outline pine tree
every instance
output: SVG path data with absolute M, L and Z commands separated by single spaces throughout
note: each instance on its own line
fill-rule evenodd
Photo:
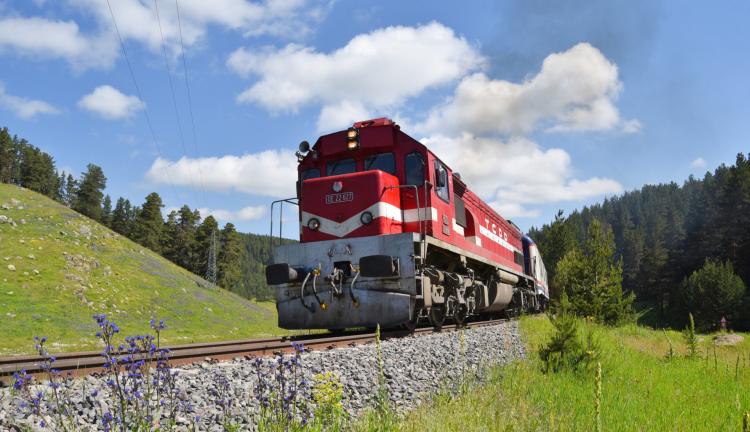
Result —
M 12 178 L 11 176 L 15 158 L 13 140 L 6 126 L 0 129 L 0 183 L 10 183 Z
M 177 250 L 177 243 L 176 243 L 179 230 L 178 221 L 178 213 L 173 210 L 167 215 L 167 219 L 165 223 L 164 222 L 161 250 L 164 257 L 177 264 L 176 258 L 178 253 Z
M 130 232 L 129 227 L 129 222 L 130 202 L 122 197 L 117 200 L 112 216 L 110 226 L 114 231 L 126 236 L 129 236 Z
M 132 228 L 131 235 L 131 239 L 148 248 L 158 253 L 162 253 L 164 224 L 164 220 L 160 209 L 164 206 L 160 197 L 156 192 L 152 192 L 146 197 L 146 201 L 137 213 L 135 217 L 135 222 Z
M 19 176 L 16 180 L 17 183 L 24 187 L 48 196 L 52 198 L 56 198 L 58 187 L 58 179 L 55 167 L 54 160 L 50 155 L 31 145 L 25 139 L 17 140 L 16 145 L 20 152 L 21 157 L 18 172 Z
M 200 214 L 197 210 L 193 212 L 186 204 L 178 211 L 177 220 L 177 229 L 174 240 L 174 249 L 172 255 L 173 262 L 197 274 L 200 274 L 195 266 L 196 264 L 196 242 L 195 238 L 197 226 L 200 221 Z
M 107 194 L 104 198 L 102 205 L 101 219 L 100 222 L 104 225 L 110 227 L 112 222 L 112 204 L 111 197 Z
M 57 183 L 58 188 L 57 195 L 57 200 L 65 205 L 66 185 L 67 185 L 65 172 L 61 172 L 59 176 L 58 185 Z
M 645 233 L 641 227 L 634 227 L 625 231 L 623 238 L 622 254 L 624 267 L 623 270 L 624 285 L 630 291 L 637 292 L 639 288 L 639 276 L 643 267 L 648 262 L 644 259 L 646 248 Z
M 236 292 L 239 288 L 241 273 L 240 259 L 241 255 L 241 240 L 233 224 L 228 222 L 221 232 L 220 243 L 220 247 L 217 261 L 218 273 L 218 284 L 222 287 Z
M 73 207 L 73 209 L 95 220 L 100 220 L 102 207 L 103 191 L 106 186 L 106 178 L 102 170 L 99 166 L 92 164 L 88 164 L 87 171 L 83 174 Z
M 623 296 L 622 287 L 622 261 L 614 259 L 615 249 L 613 232 L 610 227 L 606 227 L 597 219 L 593 219 L 589 225 L 587 238 L 582 249 L 575 248 L 567 253 L 562 259 L 558 265 L 557 273 L 555 277 L 557 286 L 564 290 L 570 299 L 572 312 L 580 316 L 593 318 L 600 322 L 614 324 L 630 317 L 633 300 L 633 296 Z
M 65 183 L 65 190 L 63 200 L 66 205 L 71 208 L 75 205 L 78 192 L 78 181 L 71 175 L 73 174 L 68 174 L 67 179 Z
M 544 258 L 545 266 L 547 270 L 548 278 L 551 283 L 551 290 L 553 294 L 557 293 L 559 290 L 553 281 L 555 276 L 558 263 L 567 252 L 575 248 L 576 244 L 575 235 L 571 225 L 563 216 L 563 211 L 559 210 L 553 222 L 549 225 L 545 225 L 541 232 L 533 230 L 529 233 L 537 243 L 540 249 L 544 254 Z

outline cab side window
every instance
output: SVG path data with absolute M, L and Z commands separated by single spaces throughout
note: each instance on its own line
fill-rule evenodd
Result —
M 419 152 L 413 152 L 405 156 L 405 185 L 423 186 L 425 179 L 425 163 L 424 158 Z
M 440 198 L 446 202 L 449 202 L 449 194 L 448 173 L 446 168 L 443 164 L 436 160 L 435 163 L 435 187 L 436 193 Z

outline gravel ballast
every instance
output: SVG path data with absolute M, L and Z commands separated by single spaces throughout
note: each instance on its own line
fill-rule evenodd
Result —
M 516 321 L 491 326 L 471 328 L 458 332 L 444 332 L 386 340 L 381 343 L 384 372 L 392 405 L 400 412 L 415 408 L 418 404 L 441 390 L 453 388 L 464 376 L 482 376 L 484 367 L 507 363 L 525 356 Z M 182 399 L 191 403 L 196 415 L 201 417 L 199 428 L 203 430 L 222 430 L 219 424 L 211 424 L 223 417 L 223 407 L 216 403 L 216 393 L 222 393 L 232 399 L 231 417 L 247 429 L 252 429 L 253 421 L 259 410 L 253 391 L 257 382 L 255 361 L 251 359 L 237 359 L 224 362 L 204 362 L 178 368 L 177 382 Z M 354 417 L 373 405 L 378 389 L 378 369 L 375 343 L 305 353 L 301 355 L 302 372 L 308 381 L 312 381 L 314 375 L 332 371 L 343 385 L 344 392 L 343 407 Z M 81 426 L 98 424 L 102 404 L 106 404 L 101 397 L 94 398 L 90 396 L 93 390 L 104 386 L 101 379 L 87 377 L 76 380 L 69 394 L 78 412 L 77 419 Z M 9 389 L 0 389 L 0 430 L 8 430 L 21 412 Z M 36 426 L 40 419 L 28 417 L 23 421 Z M 177 421 L 187 427 L 188 419 L 179 417 Z M 217 389 L 225 379 L 229 388 Z M 461 332 L 463 336 L 464 349 L 462 354 Z

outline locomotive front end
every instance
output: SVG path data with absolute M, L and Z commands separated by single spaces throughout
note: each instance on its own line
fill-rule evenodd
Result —
M 373 124 L 321 137 L 312 149 L 301 158 L 298 188 L 300 233 L 300 243 L 281 246 L 274 251 L 274 263 L 266 268 L 267 284 L 277 286 L 276 295 L 279 326 L 288 329 L 341 329 L 354 327 L 395 326 L 412 320 L 416 290 L 414 252 L 419 240 L 414 233 L 404 232 L 399 181 L 396 170 L 396 157 L 393 151 L 393 130 L 388 122 L 383 128 Z
M 277 286 L 277 307 L 280 327 L 287 329 L 341 329 L 355 327 L 373 327 L 379 324 L 384 327 L 396 326 L 412 320 L 411 314 L 414 309 L 414 297 L 416 293 L 414 257 L 415 234 L 411 233 L 397 234 L 284 245 L 276 249 L 274 256 L 276 264 L 266 267 L 268 282 Z

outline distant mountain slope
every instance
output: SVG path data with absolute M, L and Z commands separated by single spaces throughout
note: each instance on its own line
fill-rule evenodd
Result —
M 222 289 L 212 287 L 202 279 L 88 218 L 40 194 L 11 185 L 0 184 L 0 324 L 0 355 L 27 352 L 32 348 L 32 337 L 36 335 L 49 337 L 53 350 L 78 350 L 92 348 L 96 345 L 93 314 L 105 313 L 118 323 L 126 335 L 147 331 L 150 318 L 166 319 L 168 327 L 164 334 L 166 343 L 177 343 L 249 337 L 284 333 L 276 325 L 275 307 L 270 303 L 255 303 Z
M 737 330 L 750 330 L 750 290 L 745 292 L 743 300 L 730 302 L 737 310 L 727 311 L 724 306 L 719 307 L 719 292 L 708 296 L 697 296 L 683 286 L 683 281 L 710 260 L 731 263 L 736 274 L 740 276 L 746 285 L 750 284 L 750 154 L 739 153 L 733 165 L 721 165 L 712 172 L 707 172 L 701 179 L 690 176 L 681 186 L 676 183 L 650 185 L 607 199 L 602 203 L 588 206 L 565 217 L 560 213 L 553 222 L 530 232 L 542 251 L 553 289 L 557 289 L 554 276 L 558 262 L 569 249 L 585 241 L 587 228 L 594 218 L 612 227 L 617 255 L 623 262 L 623 288 L 636 294 L 637 301 L 645 308 L 652 308 L 653 314 L 648 322 L 660 325 L 668 323 L 678 328 L 684 328 L 689 313 L 693 313 L 704 308 L 710 308 L 712 326 L 718 326 L 722 317 L 730 320 L 730 328 Z
M 247 233 L 241 233 L 240 236 L 242 246 L 240 263 L 242 276 L 238 287 L 229 287 L 229 289 L 247 298 L 254 298 L 258 300 L 273 300 L 275 295 L 272 287 L 268 287 L 265 281 L 265 266 L 270 257 L 270 241 L 269 236 Z M 284 244 L 297 242 L 294 240 L 273 238 L 275 248 L 279 243 Z

